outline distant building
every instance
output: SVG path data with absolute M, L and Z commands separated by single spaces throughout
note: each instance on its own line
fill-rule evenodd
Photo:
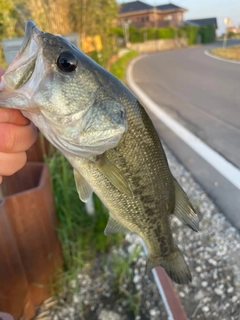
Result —
M 177 27 L 183 24 L 183 15 L 187 10 L 171 3 L 166 4 L 164 5 L 152 6 L 141 1 L 135 1 L 131 2 L 125 3 L 121 5 L 118 17 L 119 24 L 127 23 L 135 26 L 136 28 L 151 27 L 161 28 L 162 27 Z
M 215 18 L 206 18 L 202 19 L 194 19 L 185 21 L 185 24 L 188 25 L 202 26 L 207 25 L 213 25 L 215 27 L 215 31 L 218 27 L 217 23 L 217 19 Z
M 230 26 L 226 28 L 228 33 L 230 32 L 235 33 L 239 33 L 239 29 L 238 29 L 234 26 Z

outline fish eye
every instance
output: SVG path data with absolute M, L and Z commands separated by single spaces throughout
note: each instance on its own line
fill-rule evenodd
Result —
M 70 72 L 74 71 L 77 67 L 78 63 L 78 61 L 74 54 L 73 54 L 70 52 L 62 52 L 59 56 L 57 60 L 57 65 L 59 69 L 65 72 Z

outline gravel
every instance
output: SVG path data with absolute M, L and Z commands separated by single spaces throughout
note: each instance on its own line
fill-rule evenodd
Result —
M 175 241 L 182 251 L 190 268 L 193 279 L 190 285 L 174 285 L 187 315 L 188 319 L 202 319 L 240 320 L 240 234 L 219 211 L 206 194 L 168 149 L 164 146 L 171 170 L 188 195 L 199 216 L 200 222 L 200 232 L 196 233 L 185 226 L 173 216 L 172 221 L 172 229 Z M 88 320 L 144 320 L 169 319 L 153 278 L 145 275 L 146 259 L 140 245 L 141 241 L 136 234 L 126 234 L 124 246 L 119 249 L 113 248 L 108 256 L 97 256 L 94 262 L 87 270 L 79 272 L 77 278 L 69 283 L 58 298 L 51 299 L 41 306 L 38 318 L 61 320 L 83 319 Z

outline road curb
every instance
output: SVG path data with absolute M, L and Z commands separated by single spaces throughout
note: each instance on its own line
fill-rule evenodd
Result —
M 207 49 L 206 51 L 205 49 L 204 54 L 214 59 L 219 60 L 225 62 L 236 64 L 239 64 L 240 66 L 240 61 L 232 60 L 226 58 L 222 58 L 218 56 L 211 54 Z

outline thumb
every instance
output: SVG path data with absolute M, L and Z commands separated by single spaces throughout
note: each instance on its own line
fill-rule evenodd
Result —
M 9 123 L 22 126 L 28 125 L 30 123 L 29 119 L 25 118 L 19 110 L 13 109 L 1 108 L 0 106 L 0 123 Z

